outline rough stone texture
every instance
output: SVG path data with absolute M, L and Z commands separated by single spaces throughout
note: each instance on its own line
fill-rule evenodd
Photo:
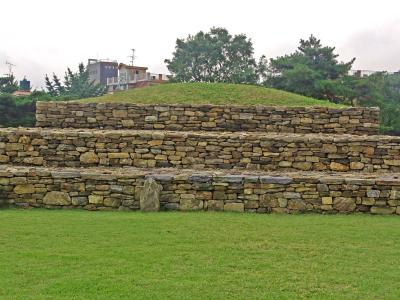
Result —
M 149 178 L 145 180 L 142 190 L 140 194 L 140 210 L 145 211 L 159 211 L 160 207 L 160 194 L 162 190 L 163 189 L 161 185 L 156 182 L 153 178 Z
M 71 204 L 71 199 L 68 193 L 64 192 L 56 191 L 51 191 L 46 194 L 43 199 L 43 204 L 50 205 L 62 206 Z
M 73 129 L 5 128 L 0 130 L 0 155 L 8 158 L 6 163 L 25 165 L 39 165 L 60 167 L 105 166 L 129 166 L 149 168 L 158 167 L 192 168 L 197 169 L 247 169 L 300 171 L 382 172 L 400 172 L 400 137 L 390 136 L 368 136 L 342 135 L 258 133 L 252 132 L 193 132 L 159 131 Z
M 119 210 L 138 210 L 147 206 L 142 205 L 145 196 L 152 201 L 152 209 L 159 193 L 160 210 L 220 210 L 231 211 L 293 213 L 348 213 L 357 212 L 379 214 L 400 214 L 400 173 L 389 174 L 338 173 L 302 172 L 288 173 L 252 171 L 235 172 L 218 170 L 208 171 L 180 169 L 98 168 L 64 169 L 37 167 L 24 167 L 1 165 L 0 170 L 0 191 L 8 206 L 81 208 L 92 210 L 114 209 Z
M 117 129 L 125 128 L 136 129 L 158 129 L 188 131 L 205 130 L 210 131 L 252 131 L 275 132 L 324 133 L 374 134 L 378 133 L 379 113 L 379 108 L 346 108 L 308 107 L 282 107 L 260 106 L 226 106 L 204 105 L 143 105 L 124 103 L 90 103 L 68 102 L 37 102 L 36 113 L 36 126 L 41 127 L 65 128 L 69 127 L 78 128 L 94 128 Z
M 80 162 L 83 164 L 97 164 L 99 161 L 99 157 L 93 152 L 84 152 L 79 158 Z

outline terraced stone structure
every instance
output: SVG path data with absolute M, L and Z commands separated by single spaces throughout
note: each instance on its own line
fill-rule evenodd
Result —
M 201 105 L 145 105 L 125 103 L 38 102 L 37 107 L 36 126 L 40 127 L 118 129 L 160 130 L 196 131 L 200 130 L 213 131 L 246 131 L 304 133 L 337 133 L 360 134 L 377 134 L 379 123 L 379 108 L 349 108 L 343 109 L 323 107 L 235 106 Z
M 43 102 L 37 104 L 37 128 L 0 128 L 0 198 L 3 204 L 23 207 L 78 208 L 93 210 L 211 210 L 290 213 L 306 212 L 329 213 L 347 213 L 358 212 L 380 214 L 400 214 L 400 138 L 377 135 L 379 111 L 375 108 L 298 108 L 237 106 L 182 105 L 87 104 L 76 102 Z

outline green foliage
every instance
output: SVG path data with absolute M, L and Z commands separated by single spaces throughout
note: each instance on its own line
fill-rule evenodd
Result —
M 335 100 L 330 98 L 335 90 L 341 88 L 336 86 L 339 82 L 331 82 L 346 75 L 350 69 L 355 59 L 352 59 L 350 62 L 344 63 L 337 60 L 338 55 L 334 53 L 335 47 L 322 46 L 320 41 L 312 35 L 308 40 L 300 40 L 300 45 L 295 53 L 276 58 L 271 60 L 268 69 L 267 79 L 265 83 L 268 86 L 293 92 L 320 99 L 324 99 Z
M 18 90 L 19 88 L 18 82 L 15 79 L 14 75 L 10 74 L 12 75 L 1 77 L 0 78 L 0 94 L 3 93 L 8 93 L 10 94 Z
M 8 94 L 0 94 L 0 126 L 7 127 L 14 127 L 19 126 L 32 127 L 35 122 L 35 111 L 36 107 L 35 105 L 36 101 L 28 98 L 20 98 L 14 97 Z
M 400 134 L 400 75 L 391 75 L 384 72 L 379 72 L 366 77 L 346 76 L 336 80 L 324 81 L 324 88 L 329 91 L 329 100 L 336 102 L 364 106 L 371 106 L 380 107 L 381 124 L 381 128 L 383 132 Z
M 177 39 L 176 44 L 175 51 L 171 60 L 167 59 L 165 61 L 169 70 L 173 75 L 170 79 L 179 82 L 215 82 L 238 83 L 258 83 L 261 77 L 265 74 L 266 66 L 265 57 L 261 57 L 258 63 L 255 61 L 252 41 L 243 34 L 232 36 L 225 28 L 211 28 L 210 32 L 205 33 L 201 31 L 194 36 L 190 35 L 185 39 Z
M 46 73 L 45 79 L 46 87 L 49 94 L 54 97 L 58 97 L 57 101 L 58 100 L 66 100 L 81 99 L 91 97 L 95 97 L 100 96 L 106 93 L 106 87 L 95 83 L 89 80 L 89 73 L 85 66 L 81 63 L 78 68 L 78 72 L 74 73 L 68 68 L 64 76 L 64 82 L 62 83 L 60 79 L 53 73 L 51 80 Z

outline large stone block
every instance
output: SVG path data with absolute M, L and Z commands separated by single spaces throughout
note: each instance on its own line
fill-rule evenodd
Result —
M 237 212 L 244 212 L 244 203 L 225 203 L 224 206 L 224 211 Z
M 64 192 L 56 191 L 51 191 L 47 193 L 43 199 L 43 203 L 47 205 L 63 206 L 72 204 L 71 203 L 71 199 L 68 193 Z
M 160 195 L 163 188 L 160 184 L 158 184 L 153 178 L 149 178 L 145 180 L 140 196 L 140 207 L 141 211 L 147 211 L 145 212 L 154 211 L 159 211 L 160 207 Z

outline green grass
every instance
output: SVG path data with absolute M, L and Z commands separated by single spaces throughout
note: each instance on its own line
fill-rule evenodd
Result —
M 0 299 L 233 299 L 398 299 L 400 295 L 400 270 L 398 262 L 400 255 L 400 218 L 395 216 L 350 215 L 346 216 L 300 215 L 267 215 L 220 213 L 141 213 L 31 210 L 1 210 L 0 218 Z
M 208 83 L 173 83 L 169 84 L 155 85 L 144 88 L 133 89 L 126 91 L 117 92 L 112 95 L 108 94 L 100 97 L 78 100 L 84 102 L 127 102 L 149 104 L 159 103 L 168 104 L 206 104 L 251 105 L 267 105 L 290 106 L 315 106 L 344 107 L 325 101 L 311 98 L 283 91 L 257 86 L 238 84 Z

